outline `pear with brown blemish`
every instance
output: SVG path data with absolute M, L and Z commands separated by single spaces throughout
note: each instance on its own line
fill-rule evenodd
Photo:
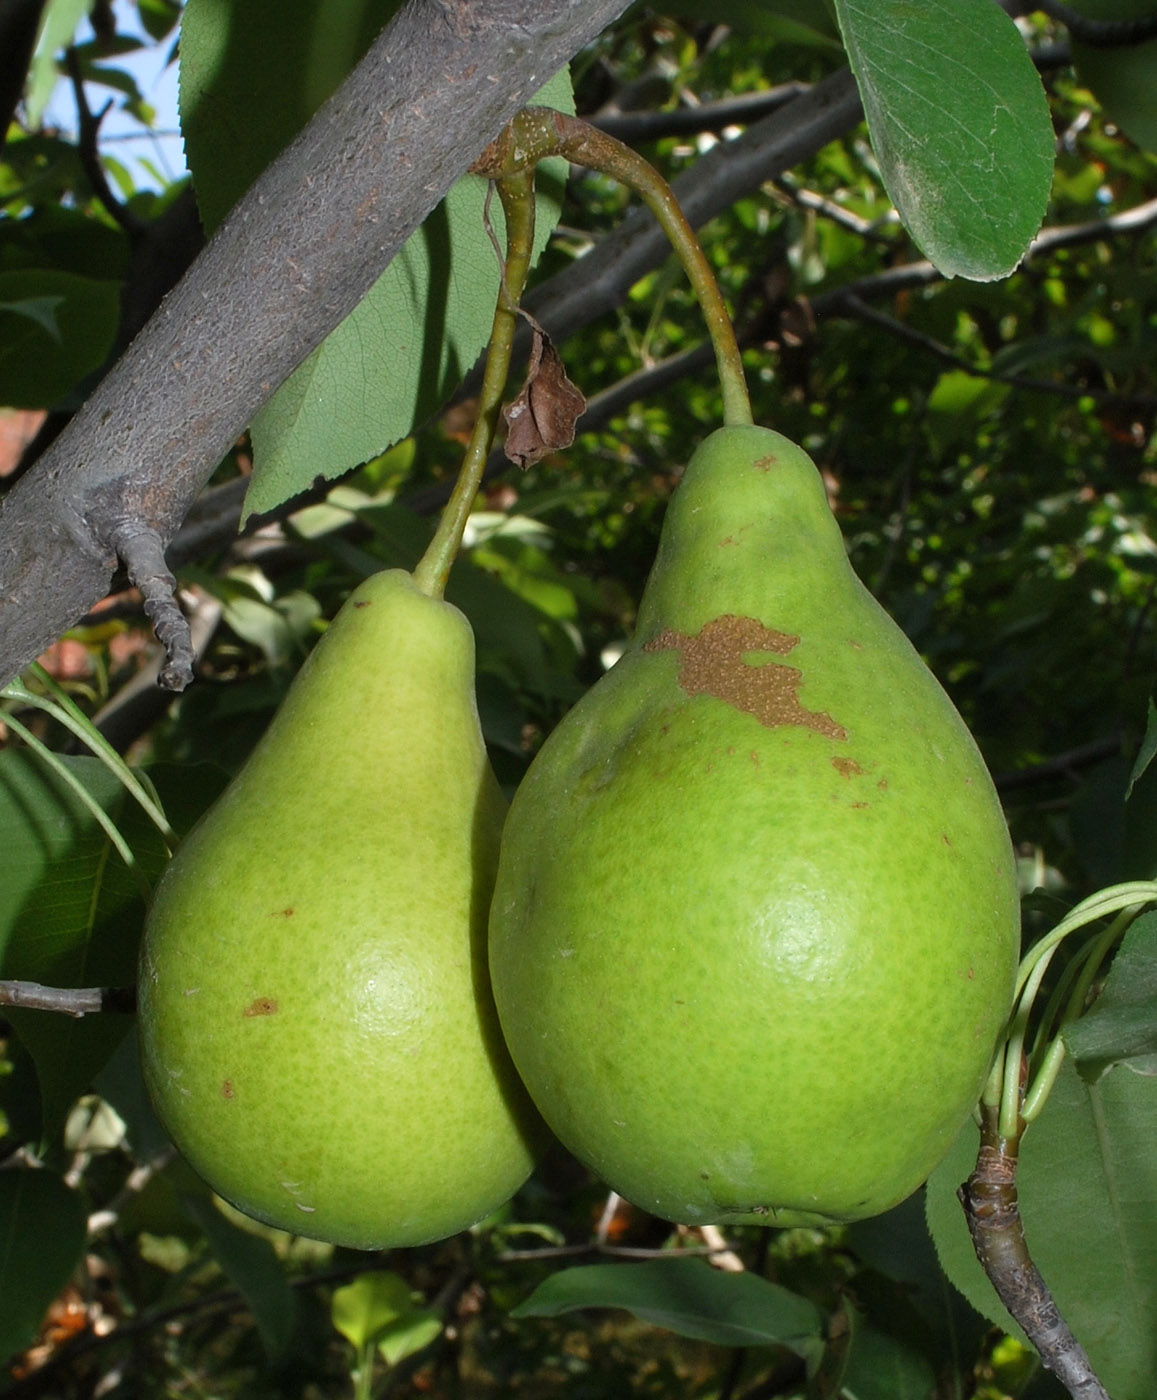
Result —
M 1018 951 L 1018 911 L 1013 852 L 991 779 L 963 721 L 909 642 L 852 572 L 817 469 L 801 450 L 771 430 L 736 425 L 713 433 L 696 452 L 670 506 L 631 647 L 547 739 L 515 798 L 504 835 L 491 921 L 490 972 L 502 1027 L 518 1070 L 548 1123 L 571 1150 L 627 1199 L 663 1217 L 690 1223 L 816 1224 L 857 1219 L 888 1209 L 917 1188 L 946 1151 L 977 1099 L 1008 1012 Z
M 474 636 L 461 612 L 419 590 L 409 573 L 387 570 L 359 585 L 303 666 L 269 728 L 237 778 L 181 845 L 156 889 L 145 931 L 139 985 L 142 1059 L 153 1102 L 178 1147 L 216 1191 L 251 1216 L 289 1231 L 364 1250 L 418 1244 L 462 1231 L 503 1204 L 529 1175 L 539 1123 L 503 1047 L 486 968 L 486 921 L 506 804 L 488 763 L 474 703 Z

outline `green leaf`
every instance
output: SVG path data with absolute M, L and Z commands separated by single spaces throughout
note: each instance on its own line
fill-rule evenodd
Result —
M 297 1312 L 296 1298 L 270 1240 L 238 1227 L 226 1218 L 209 1197 L 192 1195 L 185 1198 L 185 1207 L 201 1228 L 215 1257 L 249 1306 L 268 1355 L 273 1362 L 286 1358 L 292 1348 Z
M 178 0 L 137 0 L 137 7 L 142 25 L 151 39 L 158 40 L 163 38 L 175 27 L 181 16 L 181 9 Z
M 1073 40 L 1072 57 L 1080 78 L 1093 92 L 1107 114 L 1140 146 L 1151 151 L 1157 150 L 1157 41 L 1106 47 L 1093 47 Z M 1072 8 L 1096 20 L 1147 18 L 1157 12 L 1156 0 L 1070 0 Z
M 407 1357 L 420 1351 L 436 1338 L 442 1330 L 442 1320 L 432 1311 L 425 1309 L 415 1309 L 388 1325 L 377 1344 L 378 1351 L 390 1366 L 394 1366 Z
M 119 314 L 119 283 L 48 269 L 26 269 L 0 273 L 0 405 L 19 408 L 51 407 L 105 361 L 113 345 Z
M 25 114 L 29 128 L 38 128 L 57 79 L 56 54 L 70 43 L 81 20 L 91 9 L 93 0 L 49 0 L 42 17 L 40 35 L 33 58 L 24 100 Z
M 1100 997 L 1090 1011 L 1064 1029 L 1064 1039 L 1069 1052 L 1081 1065 L 1082 1073 L 1096 1077 L 1111 1064 L 1157 1053 L 1157 913 L 1149 913 L 1138 919 L 1128 931 L 1114 960 Z
M 44 329 L 46 333 L 59 343 L 61 336 L 56 313 L 64 298 L 60 295 L 55 296 L 29 297 L 16 301 L 0 302 L 0 311 L 26 316 Z
M 365 53 L 375 36 L 399 8 L 400 0 L 246 0 L 242 5 L 214 0 L 189 0 L 183 15 L 180 39 L 179 107 L 187 157 L 204 226 L 211 233 L 253 181 L 303 127 Z
M 498 286 L 498 264 L 482 220 L 487 181 L 466 174 L 410 239 L 360 304 L 279 390 L 253 423 L 254 468 L 245 513 L 268 511 L 310 486 L 319 475 L 332 480 L 399 441 L 440 406 L 472 366 L 489 337 Z M 396 0 L 252 0 L 243 7 L 223 7 L 214 0 L 189 0 L 182 26 L 180 104 L 188 158 L 204 222 L 210 230 L 337 86 L 399 5 Z M 538 257 L 558 219 L 566 163 L 552 160 L 540 166 L 534 254 Z M 563 71 L 544 86 L 536 100 L 574 112 L 569 75 Z M 504 221 L 495 201 L 491 219 L 500 238 Z
M 360 1353 L 382 1331 L 399 1317 L 412 1310 L 413 1304 L 410 1286 L 398 1274 L 387 1271 L 367 1271 L 348 1284 L 334 1291 L 331 1308 L 333 1325 Z
M 1148 704 L 1146 731 L 1130 775 L 1125 794 L 1126 801 L 1131 796 L 1134 786 L 1146 771 L 1157 753 L 1157 707 L 1151 697 Z
M 13 1169 L 0 1172 L 0 1363 L 31 1343 L 50 1303 L 62 1289 L 82 1255 L 86 1238 L 87 1218 L 83 1200 L 55 1174 L 45 1169 Z
M 319 475 L 331 480 L 392 446 L 438 409 L 461 381 L 489 340 L 499 283 L 499 264 L 484 225 L 488 181 L 466 174 L 405 244 L 359 305 L 305 361 L 258 414 L 252 426 L 254 474 L 245 502 L 246 514 L 270 510 L 311 485 Z M 549 160 L 538 166 L 533 264 L 540 256 L 560 216 L 563 164 Z M 536 95 L 535 102 L 574 111 L 568 74 L 558 74 Z M 500 205 L 492 200 L 489 218 L 501 243 L 504 227 Z
M 120 986 L 133 984 L 143 904 L 138 885 L 115 851 L 109 838 L 65 781 L 27 750 L 10 749 L 0 753 L 0 847 L 4 852 L 4 878 L 0 885 L 0 976 L 60 986 Z M 104 1013 L 76 1019 L 42 1011 L 12 1008 L 6 1015 L 34 1060 L 41 1086 L 44 1138 L 54 1138 L 69 1108 L 126 1034 L 132 1018 Z M 146 872 L 159 872 L 166 858 L 160 839 L 111 773 L 95 758 L 58 756 L 130 837 Z
M 362 1274 L 350 1284 L 335 1290 L 332 1301 L 332 1318 L 334 1325 L 359 1353 L 372 1344 L 391 1366 L 426 1346 L 441 1330 L 442 1322 L 434 1312 L 414 1305 L 410 1286 L 396 1273 L 375 1271 Z
M 847 1243 L 851 1250 L 874 1271 L 902 1286 L 902 1293 L 937 1339 L 938 1354 L 965 1355 L 977 1353 L 988 1323 L 947 1282 L 928 1229 L 924 1193 L 921 1189 L 885 1214 L 856 1222 L 847 1228 Z M 890 1309 L 889 1328 L 899 1336 L 905 1336 L 904 1319 Z
M 1028 1127 L 1022 1146 L 1017 1183 L 1027 1245 L 1064 1316 L 1114 1400 L 1150 1400 L 1157 1363 L 1157 1152 L 1157 1080 L 1116 1067 L 1093 1085 L 1084 1081 L 1071 1064 L 1065 1064 L 1041 1117 Z M 927 1185 L 928 1220 L 945 1273 L 977 1309 L 1023 1341 L 977 1261 L 955 1190 L 973 1169 L 978 1145 L 978 1131 L 970 1123 Z
M 699 1258 L 671 1258 L 636 1264 L 601 1264 L 564 1269 L 545 1280 L 528 1299 L 511 1311 L 511 1317 L 554 1316 L 590 1307 L 626 1309 L 641 1320 L 681 1335 L 728 1346 L 780 1345 L 808 1359 L 822 1351 L 823 1317 L 814 1303 L 752 1273 L 734 1273 L 715 1269 Z
M 841 1400 L 926 1400 L 934 1391 L 936 1378 L 928 1359 L 902 1340 L 868 1326 L 856 1328 L 847 1365 L 841 1378 Z
M 1041 223 L 1050 194 L 1055 136 L 1041 82 L 1013 21 L 991 0 L 835 0 L 837 17 L 861 97 L 884 184 L 914 241 L 943 274 L 985 281 L 1003 277 L 1016 267 Z

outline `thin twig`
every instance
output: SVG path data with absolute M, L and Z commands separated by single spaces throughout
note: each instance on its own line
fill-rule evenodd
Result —
M 932 337 L 876 309 L 854 294 L 845 293 L 841 301 L 846 313 L 869 324 L 876 326 L 930 354 L 945 363 L 971 376 L 1031 392 L 1042 392 L 1075 399 L 1086 398 L 1096 402 L 1111 401 L 1137 407 L 1157 407 L 1157 394 L 1127 394 L 1068 383 L 1064 381 L 1041 379 L 1016 373 L 1004 372 L 975 364 Z
M 891 208 L 882 218 L 867 219 L 813 191 L 799 185 L 787 175 L 775 179 L 771 182 L 799 207 L 818 213 L 861 238 L 888 247 L 894 247 L 898 241 L 900 222 L 898 212 Z M 895 234 L 884 231 L 889 226 L 895 230 Z
M 1036 8 L 1049 17 L 1065 25 L 1073 39 L 1090 47 L 1124 47 L 1138 45 L 1157 38 L 1157 13 L 1131 18 L 1097 18 L 1080 12 L 1061 0 L 1036 0 Z
M 130 237 L 134 238 L 143 232 L 144 225 L 112 191 L 100 158 L 98 143 L 100 124 L 112 105 L 111 100 L 95 115 L 88 104 L 79 57 L 75 48 L 71 46 L 65 50 L 65 64 L 72 86 L 77 110 L 78 130 L 78 155 L 83 169 L 99 203 Z
M 0 980 L 0 1005 L 56 1012 L 78 1018 L 98 1012 L 133 1012 L 136 1004 L 136 993 L 133 987 L 91 988 L 66 988 L 52 987 L 30 981 L 12 980 Z
M 588 120 L 606 134 L 630 145 L 673 136 L 720 132 L 730 127 L 741 126 L 766 116 L 810 90 L 811 84 L 792 80 L 766 90 L 667 111 L 623 112 L 610 111 L 593 114 Z
M 90 1240 L 115 1225 L 124 1209 L 139 1195 L 158 1173 L 164 1170 L 177 1156 L 176 1148 L 168 1144 L 155 1156 L 137 1165 L 129 1174 L 121 1188 L 108 1204 L 89 1215 L 87 1223 L 88 1236 Z
M 1123 748 L 1120 737 L 1110 737 L 1093 741 L 1031 766 L 994 775 L 993 781 L 998 790 L 1003 793 L 1060 778 L 1075 778 L 1078 770 L 1119 754 Z

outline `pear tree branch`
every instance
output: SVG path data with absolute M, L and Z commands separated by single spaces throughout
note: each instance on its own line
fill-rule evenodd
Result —
M 1128 18 L 1102 18 L 1084 13 L 1062 0 L 1036 0 L 1035 7 L 1050 18 L 1065 25 L 1073 39 L 1090 47 L 1109 47 L 1132 46 L 1148 42 L 1157 37 L 1157 15 L 1152 14 Z
M 408 0 L 338 91 L 245 195 L 187 273 L 69 425 L 7 495 L 0 507 L 0 681 L 9 680 L 103 596 L 127 542 L 146 547 L 137 569 L 156 581 L 155 550 L 167 546 L 197 493 L 261 405 L 358 302 L 445 191 L 545 80 L 626 8 L 623 0 Z M 161 611 L 169 627 L 171 681 L 179 685 L 188 667 L 180 614 Z
M 104 1012 L 130 1013 L 135 1010 L 136 1002 L 135 988 L 129 987 L 58 988 L 28 981 L 12 980 L 0 980 L 0 1006 L 49 1011 L 77 1018 L 90 1014 Z
M 999 1131 L 997 1106 L 982 1107 L 981 1143 L 975 1168 L 959 1191 L 976 1253 L 998 1296 L 1040 1354 L 1043 1365 L 1060 1380 L 1074 1400 L 1112 1400 L 1092 1369 L 1090 1360 L 1061 1315 L 1046 1282 L 1029 1254 L 1020 1213 L 1016 1183 L 1019 1137 L 1003 1137 Z

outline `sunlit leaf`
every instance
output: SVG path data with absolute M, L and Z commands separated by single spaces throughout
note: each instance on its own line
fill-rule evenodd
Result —
M 398 1274 L 387 1271 L 366 1271 L 348 1284 L 336 1289 L 333 1294 L 331 1312 L 334 1326 L 359 1352 L 390 1324 L 411 1310 L 413 1306 L 410 1286 Z
M 57 80 L 56 58 L 60 50 L 69 44 L 81 20 L 92 8 L 93 0 L 50 0 L 44 10 L 38 42 L 33 58 L 24 100 L 25 111 L 29 126 L 39 126 Z
M 398 1274 L 382 1271 L 363 1273 L 351 1283 L 335 1291 L 332 1300 L 332 1317 L 334 1325 L 359 1353 L 369 1345 L 374 1345 L 391 1366 L 426 1346 L 441 1330 L 441 1320 L 430 1310 L 415 1306 L 410 1287 Z

